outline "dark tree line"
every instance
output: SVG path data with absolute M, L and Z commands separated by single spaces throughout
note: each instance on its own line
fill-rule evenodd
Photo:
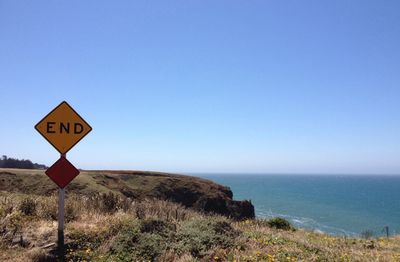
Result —
M 4 154 L 0 160 L 0 168 L 11 168 L 30 169 L 45 169 L 48 167 L 46 166 L 41 164 L 33 163 L 29 160 L 25 160 L 25 159 L 20 160 L 15 158 L 9 158 L 5 155 Z

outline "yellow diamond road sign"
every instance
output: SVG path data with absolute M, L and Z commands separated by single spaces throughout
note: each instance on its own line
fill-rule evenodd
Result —
M 54 109 L 38 123 L 34 128 L 52 145 L 62 154 L 64 154 L 70 150 L 74 146 L 85 136 L 93 129 L 90 126 L 67 102 L 64 101 Z

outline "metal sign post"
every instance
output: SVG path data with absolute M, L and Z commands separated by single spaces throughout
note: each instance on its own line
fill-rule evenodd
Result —
M 59 191 L 58 211 L 58 240 L 59 244 L 64 245 L 64 212 L 65 194 L 65 188 L 60 188 Z
M 59 191 L 58 211 L 58 232 L 57 245 L 59 253 L 62 256 L 60 257 L 64 257 L 65 252 L 64 235 L 64 204 L 65 192 L 65 188 L 60 188 Z
M 57 245 L 60 253 L 63 258 L 64 256 L 65 245 L 64 242 L 64 217 L 65 219 L 64 213 L 65 193 L 65 187 L 63 188 L 59 188 L 58 210 L 58 232 Z M 61 158 L 66 158 L 66 154 L 61 154 Z

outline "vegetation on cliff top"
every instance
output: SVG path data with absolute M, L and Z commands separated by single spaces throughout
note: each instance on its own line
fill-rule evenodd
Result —
M 268 221 L 256 219 L 237 220 L 246 209 L 240 209 L 242 201 L 232 201 L 232 192 L 227 188 L 206 180 L 198 178 L 160 173 L 132 171 L 91 171 L 82 173 L 67 188 L 67 196 L 65 209 L 66 227 L 66 261 L 275 261 L 400 261 L 400 236 L 388 238 L 372 238 L 368 239 L 336 237 L 304 230 L 296 230 L 285 220 L 277 218 Z M 57 231 L 57 190 L 51 181 L 39 170 L 24 170 L 2 169 L 0 173 L 0 261 L 55 261 L 57 257 L 55 246 Z M 215 213 L 212 208 L 216 208 L 220 214 Z M 225 211 L 232 212 L 227 215 Z
M 278 261 L 400 261 L 400 237 L 367 239 L 335 237 L 303 230 L 278 229 L 273 226 L 286 224 L 279 219 L 274 222 L 261 220 L 249 220 L 237 221 L 221 216 L 201 213 L 172 202 L 154 199 L 133 200 L 110 193 L 91 197 L 69 194 L 66 200 L 66 261 Z M 43 196 L 12 193 L 1 191 L 0 196 L 0 261 L 53 261 L 57 258 L 54 244 L 57 233 L 57 195 Z
M 67 195 L 71 193 L 87 196 L 91 196 L 95 194 L 112 192 L 117 195 L 139 200 L 139 199 L 152 198 L 167 200 L 201 211 L 219 214 L 237 219 L 255 218 L 254 207 L 250 201 L 241 201 L 233 200 L 233 193 L 229 188 L 215 183 L 209 180 L 196 177 L 164 173 L 156 172 L 132 171 L 81 171 L 81 174 L 74 179 L 66 188 Z M 44 174 L 44 170 L 0 169 L 0 190 L 11 192 L 40 195 L 46 195 L 51 194 L 57 191 L 57 186 Z

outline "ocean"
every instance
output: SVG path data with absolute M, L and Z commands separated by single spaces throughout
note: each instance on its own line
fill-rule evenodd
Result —
M 278 216 L 288 219 L 294 226 L 341 236 L 358 236 L 367 230 L 371 231 L 376 235 L 383 235 L 383 228 L 388 225 L 390 234 L 400 234 L 400 176 L 344 175 L 261 175 L 195 174 L 199 176 L 212 180 L 220 184 L 230 187 L 236 200 L 248 199 L 252 201 L 258 218 L 269 218 Z

